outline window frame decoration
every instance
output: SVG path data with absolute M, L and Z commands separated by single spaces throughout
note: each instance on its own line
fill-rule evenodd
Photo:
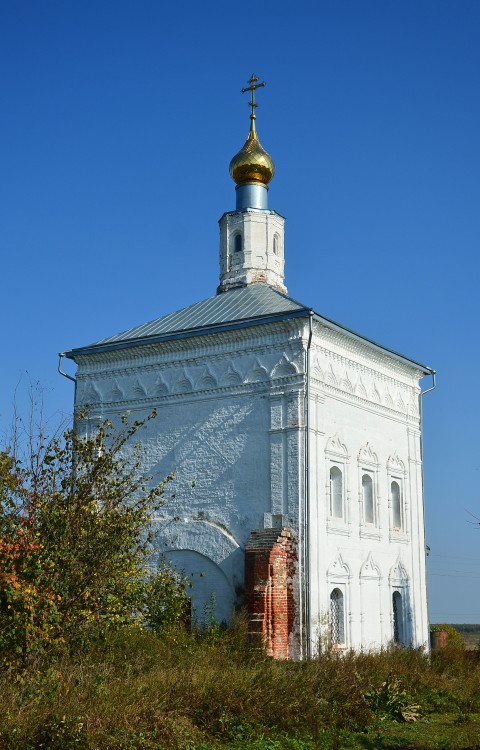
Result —
M 405 465 L 395 452 L 387 461 L 388 502 L 390 540 L 404 542 L 408 542 L 408 505 L 406 495 L 406 488 L 407 486 Z M 399 489 L 399 509 L 401 526 L 394 526 L 394 501 L 392 489 L 393 482 L 397 484 Z
M 326 466 L 326 480 L 325 495 L 327 502 L 327 532 L 346 535 L 350 535 L 349 520 L 349 508 L 348 469 L 349 457 L 347 447 L 341 440 L 337 434 L 328 439 L 325 450 Z M 342 516 L 333 516 L 333 502 L 331 478 L 331 472 L 332 468 L 336 468 L 341 472 L 342 482 Z
M 379 465 L 378 456 L 368 441 L 360 450 L 358 456 L 358 483 L 359 505 L 360 531 L 360 536 L 370 538 L 380 539 L 381 534 L 380 495 L 379 488 Z M 367 522 L 365 512 L 365 501 L 363 489 L 363 476 L 367 476 L 371 479 L 372 487 L 373 522 Z
M 350 632 L 350 624 L 351 616 L 349 612 L 349 581 L 351 577 L 350 569 L 343 559 L 340 551 L 336 558 L 331 562 L 327 571 L 328 611 L 328 635 L 331 640 L 331 598 L 332 594 L 335 590 L 339 590 L 342 595 L 343 613 L 343 642 L 339 643 L 331 643 L 332 647 L 339 650 L 347 650 L 351 641 Z

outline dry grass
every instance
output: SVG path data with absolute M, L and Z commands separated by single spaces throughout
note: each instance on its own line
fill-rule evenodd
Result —
M 393 706 L 419 704 L 424 715 L 446 711 L 462 717 L 480 712 L 480 669 L 475 655 L 449 651 L 435 656 L 431 663 L 421 652 L 396 649 L 378 654 L 324 654 L 317 660 L 304 663 L 275 662 L 249 647 L 241 626 L 232 633 L 211 632 L 203 637 L 172 630 L 161 637 L 143 632 L 123 632 L 72 655 L 58 655 L 49 663 L 40 657 L 25 670 L 5 672 L 1 678 L 0 748 L 7 750 L 89 748 L 101 749 L 168 748 L 180 750 L 226 744 L 241 736 L 298 738 L 270 747 L 319 747 L 328 732 L 363 731 L 394 711 Z

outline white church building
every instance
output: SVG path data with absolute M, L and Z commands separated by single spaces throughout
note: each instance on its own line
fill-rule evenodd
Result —
M 200 621 L 212 608 L 218 621 L 229 621 L 235 608 L 247 606 L 250 630 L 262 637 L 270 654 L 283 659 L 311 656 L 325 632 L 336 649 L 372 649 L 394 642 L 416 646 L 428 645 L 428 628 L 426 595 L 420 380 L 435 371 L 337 324 L 287 295 L 284 279 L 284 218 L 268 207 L 268 185 L 274 173 L 274 162 L 261 146 L 256 132 L 254 95 L 259 81 L 253 75 L 247 90 L 251 92 L 251 125 L 245 145 L 231 161 L 230 172 L 236 184 L 236 207 L 220 218 L 220 281 L 216 295 L 148 323 L 62 354 L 77 363 L 75 409 L 89 405 L 89 430 L 101 417 L 117 421 L 127 410 L 140 419 L 156 408 L 159 415 L 142 427 L 141 438 L 145 452 L 145 470 L 157 482 L 173 470 L 176 500 L 167 502 L 154 521 L 159 552 L 151 564 L 155 566 L 163 555 L 191 577 L 192 614 Z

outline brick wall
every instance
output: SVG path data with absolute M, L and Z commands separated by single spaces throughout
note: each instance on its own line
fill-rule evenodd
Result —
M 296 562 L 296 547 L 290 529 L 275 529 L 252 530 L 246 547 L 245 560 L 245 592 L 249 623 L 249 632 L 252 637 L 261 640 L 269 656 L 280 659 L 289 659 L 289 649 L 295 616 L 295 605 L 293 591 L 293 580 Z

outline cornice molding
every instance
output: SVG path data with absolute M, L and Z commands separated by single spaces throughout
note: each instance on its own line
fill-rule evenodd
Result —
M 367 402 L 375 408 L 380 407 L 415 420 L 419 419 L 418 397 L 420 392 L 417 382 L 411 376 L 407 379 L 394 377 L 392 373 L 387 373 L 373 368 L 370 362 L 361 362 L 353 360 L 337 352 L 317 345 L 313 354 L 312 371 L 312 382 L 316 384 L 318 388 L 342 393 L 344 398 L 358 403 Z
M 77 371 L 77 381 L 89 376 L 98 375 L 111 378 L 123 375 L 136 374 L 141 370 L 143 374 L 153 371 L 168 370 L 173 365 L 181 364 L 190 367 L 207 364 L 212 366 L 223 361 L 234 362 L 250 355 L 275 355 L 280 356 L 284 355 L 292 362 L 298 361 L 296 367 L 297 371 L 303 371 L 303 351 L 301 339 L 288 340 L 284 338 L 270 339 L 267 343 L 258 341 L 256 346 L 238 346 L 234 348 L 216 347 L 213 351 L 195 350 L 188 351 L 188 356 L 179 357 L 177 352 L 163 352 L 161 356 L 144 356 L 134 360 L 130 359 L 103 361 L 91 359 Z M 105 367 L 106 363 L 111 367 Z
M 399 360 L 393 353 L 384 352 L 371 346 L 366 341 L 365 343 L 351 335 L 346 331 L 335 330 L 318 320 L 314 320 L 314 345 L 319 346 L 323 346 L 327 343 L 347 352 L 354 353 L 370 362 L 375 362 L 378 366 L 383 367 L 387 370 L 402 374 L 408 378 L 418 379 L 424 376 L 424 372 L 412 363 L 411 365 L 404 361 Z
M 313 394 L 323 396 L 328 395 L 339 400 L 356 405 L 360 408 L 374 413 L 383 415 L 398 422 L 405 423 L 411 423 L 413 427 L 418 429 L 419 421 L 419 414 L 414 415 L 407 412 L 404 413 L 380 404 L 369 401 L 367 398 L 363 398 L 354 394 L 348 394 L 338 388 L 324 384 L 320 386 L 317 385 L 318 390 Z
M 397 368 L 375 367 L 376 362 L 375 357 L 365 357 L 353 358 L 350 351 L 339 351 L 332 347 L 328 347 L 316 341 L 312 346 L 312 358 L 320 373 L 324 373 L 324 379 L 331 362 L 337 379 L 341 379 L 345 372 L 352 373 L 356 382 L 358 374 L 366 376 L 367 380 L 390 383 L 396 387 L 401 385 L 409 389 L 414 388 L 419 394 L 418 378 L 414 375 L 419 371 L 404 371 Z
M 103 412 L 120 412 L 126 409 L 133 410 L 179 402 L 188 403 L 215 398 L 228 398 L 234 396 L 244 396 L 264 394 L 268 395 L 277 394 L 280 379 L 275 382 L 268 380 L 262 380 L 230 385 L 219 385 L 213 388 L 205 388 L 201 390 L 183 391 L 179 388 L 176 392 L 163 393 L 161 389 L 165 387 L 159 380 L 155 393 L 141 398 L 132 394 L 130 397 L 112 401 L 102 400 L 101 397 L 93 398 L 82 397 L 77 399 L 76 409 L 88 407 L 94 409 L 100 408 Z M 281 387 L 283 391 L 297 394 L 304 391 L 304 380 L 299 376 L 293 376 L 289 378 L 282 378 Z M 87 396 L 92 395 L 92 391 L 87 391 Z
M 235 358 L 229 358 L 194 360 L 190 363 L 176 362 L 162 368 L 148 367 L 129 368 L 122 373 L 106 371 L 97 376 L 90 373 L 78 377 L 76 405 L 107 403 L 105 404 L 147 402 L 152 399 L 164 398 L 180 394 L 207 393 L 250 387 L 254 384 L 263 383 L 269 389 L 304 387 L 304 376 L 295 362 L 292 352 L 279 352 L 277 347 L 264 351 L 256 350 Z
M 279 344 L 284 347 L 290 342 L 299 341 L 301 345 L 305 337 L 305 324 L 300 317 L 272 322 L 241 328 L 154 343 L 143 342 L 137 346 L 100 352 L 93 352 L 84 355 L 78 354 L 75 359 L 80 369 L 109 363 L 113 366 L 119 363 L 123 368 L 128 367 L 137 368 L 139 364 L 158 363 L 160 359 L 167 361 L 178 359 L 179 353 L 188 353 L 188 358 L 232 354 L 232 348 L 236 351 L 252 348 L 252 342 L 256 343 L 253 348 L 263 348 Z

